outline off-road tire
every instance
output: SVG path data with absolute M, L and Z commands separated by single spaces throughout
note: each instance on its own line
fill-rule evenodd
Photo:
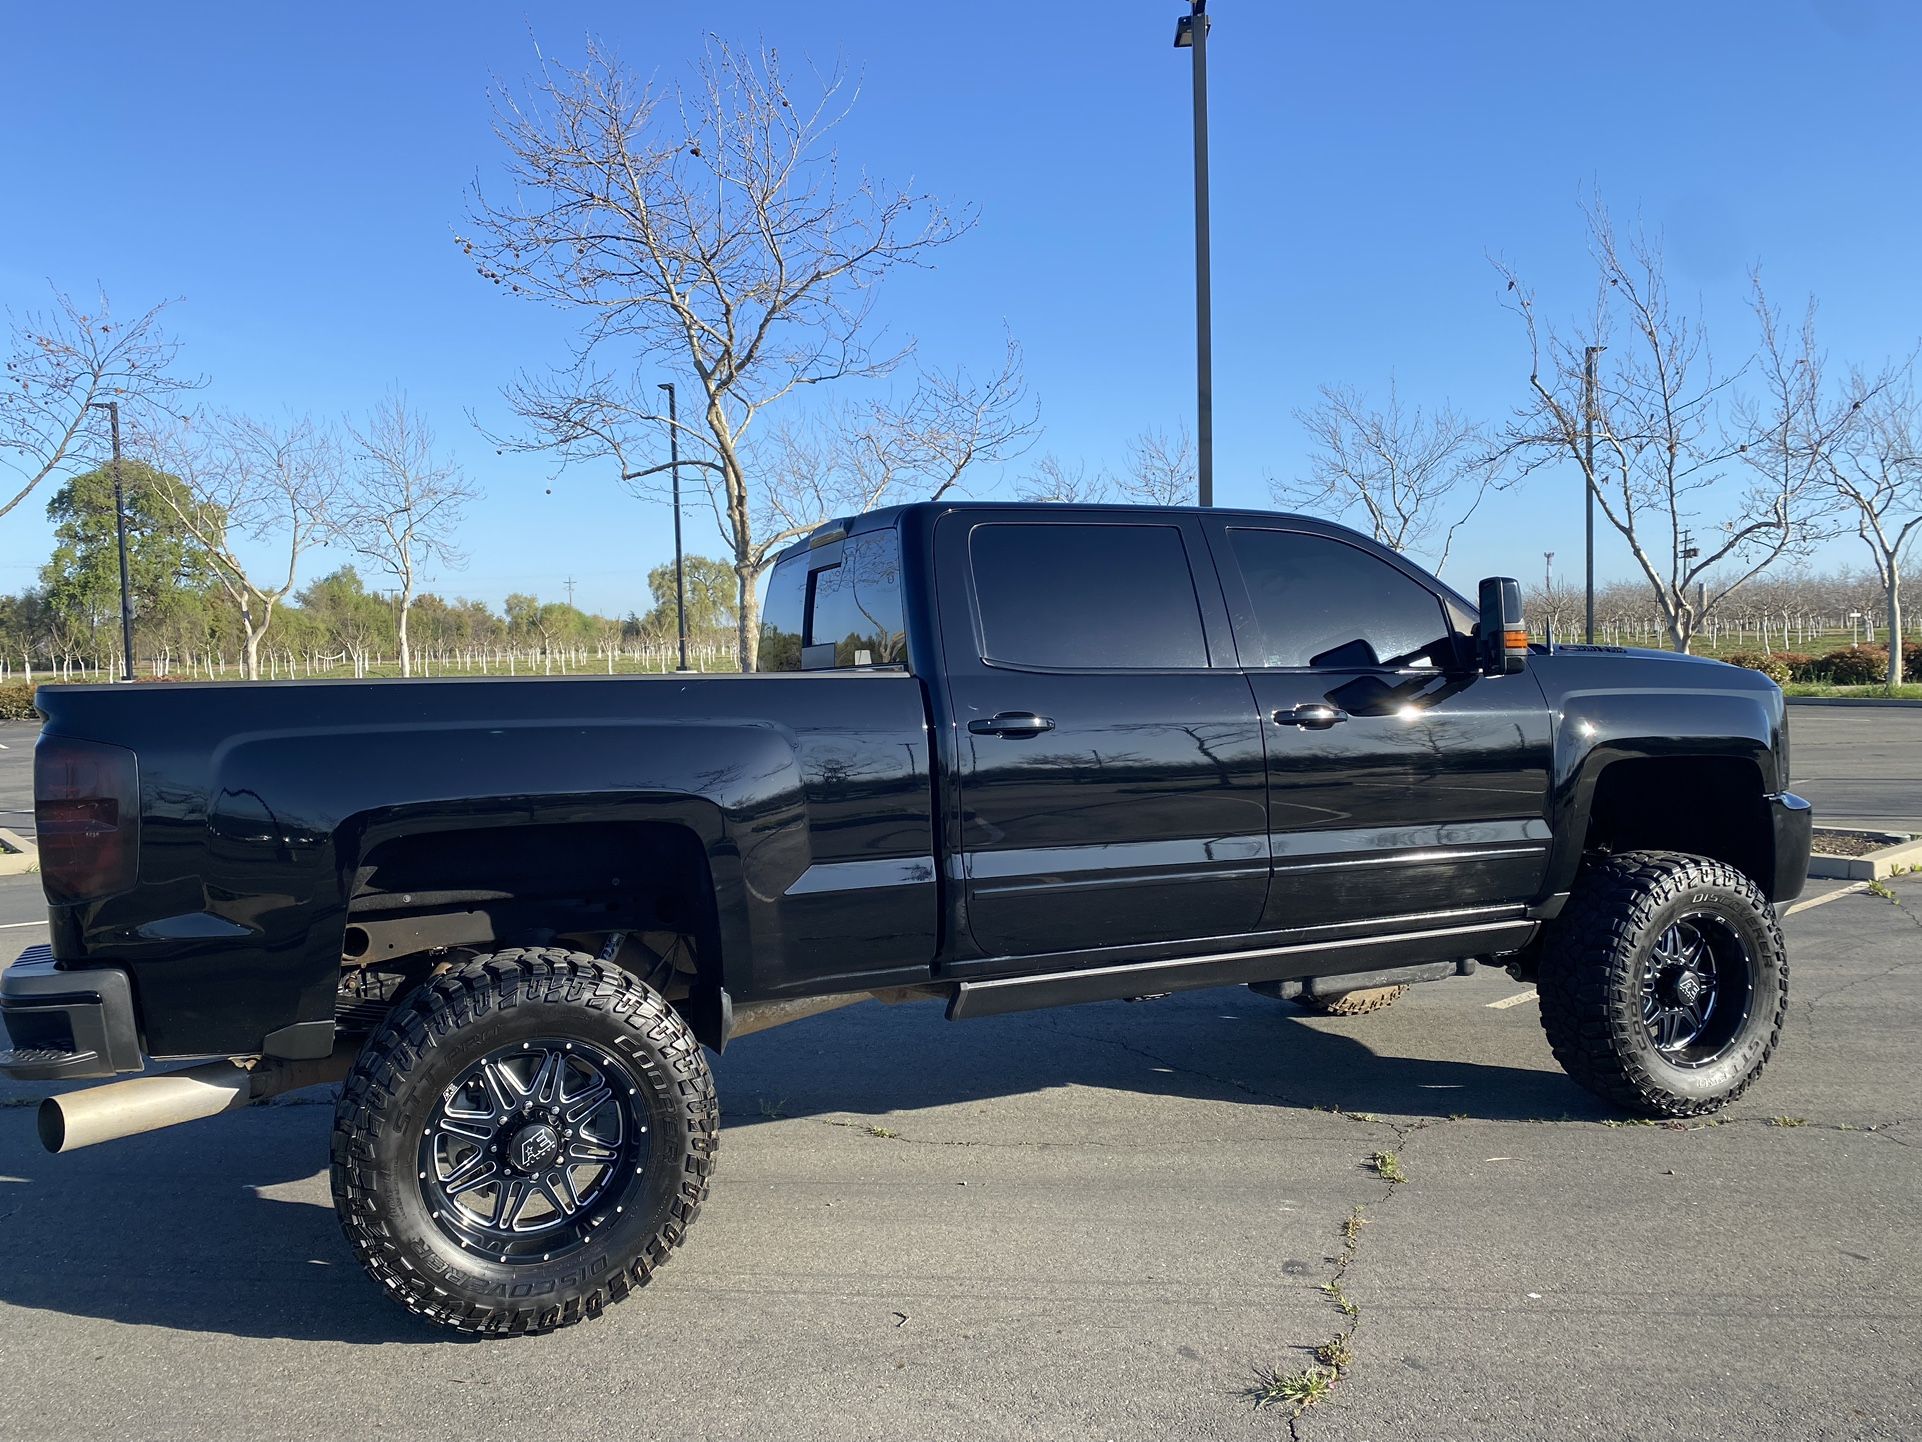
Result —
M 1361 1016 L 1391 1007 L 1409 989 L 1407 985 L 1389 986 L 1359 989 L 1328 997 L 1318 998 L 1303 996 L 1296 999 L 1304 1008 L 1321 1014 L 1336 1016 Z
M 1788 1007 L 1788 966 L 1783 935 L 1772 907 L 1752 880 L 1726 863 L 1688 854 L 1642 851 L 1607 856 L 1584 864 L 1565 908 L 1546 930 L 1537 983 L 1543 1025 L 1555 1058 L 1574 1080 L 1603 1099 L 1642 1117 L 1681 1118 L 1712 1112 L 1743 1094 L 1759 1074 L 1779 1042 Z M 1643 1019 L 1643 968 L 1669 925 L 1685 916 L 1706 916 L 1725 924 L 1747 947 L 1750 986 L 1746 1013 L 1722 1053 L 1691 1069 L 1675 1064 L 1662 1054 Z
M 626 972 L 582 953 L 550 948 L 502 950 L 435 977 L 403 999 L 368 1040 L 345 1083 L 336 1111 L 330 1176 L 336 1209 L 346 1240 L 375 1281 L 408 1310 L 444 1326 L 471 1333 L 533 1334 L 589 1319 L 646 1283 L 682 1241 L 707 1194 L 718 1140 L 718 1108 L 705 1054 L 682 1019 L 657 992 Z M 614 1057 L 633 1081 L 631 1114 L 647 1135 L 648 1151 L 619 1189 L 619 1206 L 564 1258 L 503 1261 L 472 1255 L 434 1219 L 416 1165 L 427 1119 L 457 1076 L 493 1049 L 531 1036 L 574 1039 Z

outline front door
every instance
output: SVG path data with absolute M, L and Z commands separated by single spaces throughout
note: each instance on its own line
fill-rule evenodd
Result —
M 1264 741 L 1248 679 L 1236 667 L 1218 582 L 1198 523 L 1190 517 L 1075 511 L 1060 515 L 971 510 L 949 513 L 935 531 L 937 585 L 958 776 L 959 864 L 967 930 L 984 957 L 1025 956 L 1234 937 L 1255 929 L 1264 908 L 1269 872 Z
M 1531 674 L 1487 677 L 1470 668 L 1473 616 L 1421 573 L 1388 552 L 1308 527 L 1222 517 L 1208 522 L 1237 638 L 1267 734 L 1274 874 L 1264 924 L 1271 929 L 1410 930 L 1511 913 L 1538 893 L 1548 859 L 1547 809 L 1552 736 L 1545 698 Z

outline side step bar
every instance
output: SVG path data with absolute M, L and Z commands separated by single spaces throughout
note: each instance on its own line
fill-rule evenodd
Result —
M 1250 990 L 1280 1000 L 1295 1000 L 1305 997 L 1311 1000 L 1332 1000 L 1352 991 L 1409 985 L 1473 973 L 1477 966 L 1476 959 L 1466 959 L 1456 962 L 1438 962 L 1390 968 L 1377 971 L 1250 983 Z
M 1419 932 L 1305 943 L 1240 952 L 1210 954 L 1167 961 L 1092 968 L 1030 976 L 959 983 L 946 1011 L 950 1021 L 1070 1004 L 1308 976 L 1318 977 L 1317 991 L 1332 991 L 1334 977 L 1406 968 L 1520 950 L 1533 936 L 1540 925 L 1534 920 L 1516 919 Z

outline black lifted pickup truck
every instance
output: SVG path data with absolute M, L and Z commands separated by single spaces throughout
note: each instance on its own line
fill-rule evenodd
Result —
M 1789 792 L 1783 696 L 1764 676 L 1708 660 L 1604 647 L 1529 646 L 1513 580 L 1483 581 L 1476 608 L 1393 552 L 1329 523 L 1253 512 L 933 503 L 874 512 L 824 527 L 782 555 L 769 578 L 757 675 L 46 688 L 36 759 L 36 817 L 52 937 L 6 970 L 0 992 L 14 1078 L 124 1078 L 45 1102 L 40 1135 L 56 1152 L 209 1114 L 291 1087 L 344 1078 L 332 1141 L 332 1189 L 347 1241 L 376 1280 L 413 1312 L 468 1332 L 533 1332 L 591 1317 L 647 1281 L 696 1219 L 716 1156 L 718 1111 L 704 1048 L 851 1000 L 941 997 L 951 1019 L 1240 983 L 1295 1005 L 1357 1012 L 1490 960 L 1537 984 L 1549 1046 L 1573 1079 L 1634 1114 L 1679 1117 L 1717 1108 L 1751 1083 L 1777 1043 L 1787 1004 L 1787 966 L 1775 909 L 1803 885 L 1812 816 Z M 145 1076 L 150 1060 L 215 1059 Z

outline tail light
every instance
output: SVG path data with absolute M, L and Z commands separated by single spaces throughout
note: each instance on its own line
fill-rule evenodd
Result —
M 136 879 L 139 817 L 139 787 L 135 753 L 119 746 L 45 735 L 35 749 L 35 818 L 43 888 L 51 903 L 68 904 L 89 901 L 129 889 Z

